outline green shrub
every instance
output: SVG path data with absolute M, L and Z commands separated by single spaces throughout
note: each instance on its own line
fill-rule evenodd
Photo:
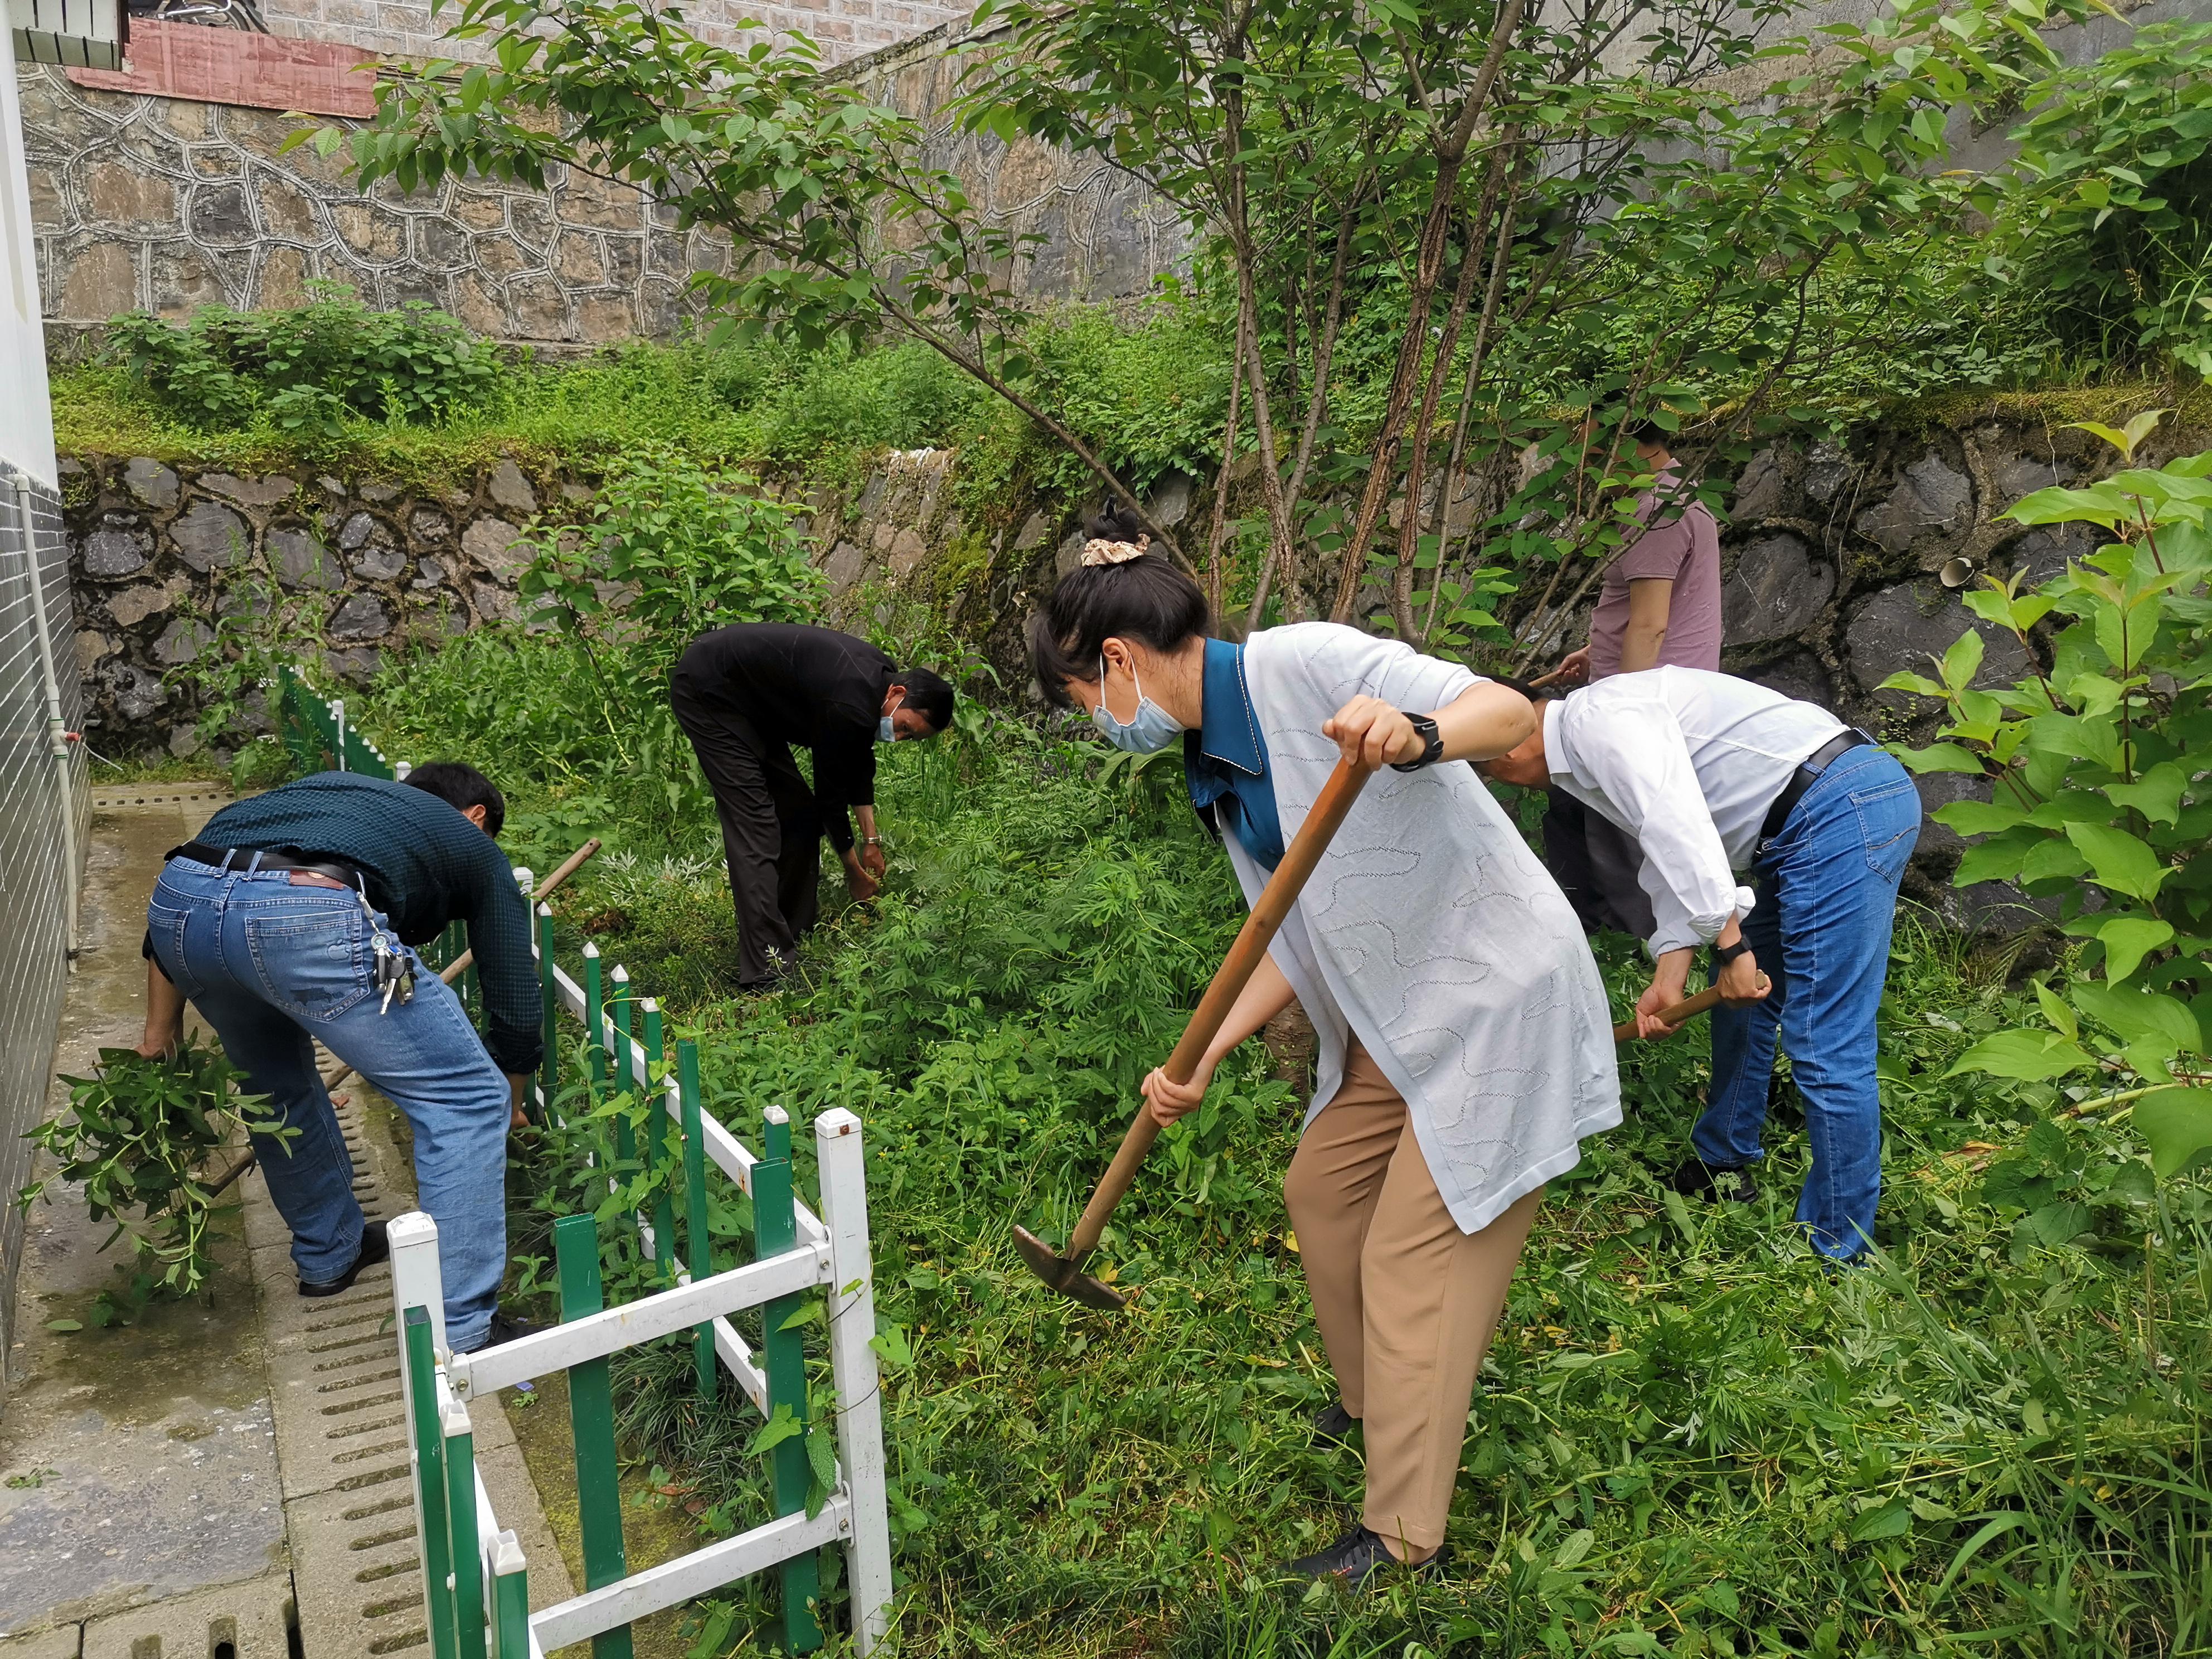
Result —
M 1947 805 L 1936 816 L 1960 834 L 1982 836 L 1955 872 L 1960 884 L 2003 879 L 2059 900 L 2064 931 L 2087 941 L 2082 970 L 2038 992 L 2047 1029 L 2011 1029 L 1988 1036 L 1959 1060 L 1959 1068 L 2038 1082 L 2088 1074 L 2093 1081 L 2074 1091 L 2077 1111 L 2131 1109 L 2160 1174 L 2173 1175 L 2212 1143 L 2212 790 L 2203 764 L 2212 746 L 2212 605 L 2203 587 L 2212 569 L 2212 452 L 2154 470 L 2132 469 L 2086 488 L 2039 490 L 2009 511 L 2023 524 L 2093 526 L 2112 539 L 2035 591 L 1990 577 L 1966 601 L 1979 617 L 2013 630 L 2033 663 L 2041 653 L 2032 631 L 2051 616 L 2069 618 L 2050 640 L 2049 663 L 2003 691 L 1972 689 L 1984 652 L 1979 635 L 1964 634 L 1941 662 L 1941 684 L 1913 673 L 1895 674 L 1885 685 L 1943 699 L 1948 714 L 1938 744 L 1905 755 L 1917 771 L 1966 773 L 1992 780 L 1994 799 Z M 2118 431 L 2092 426 L 2130 458 L 2164 411 L 2154 411 Z M 2058 1201 L 2039 1222 L 2055 1235 L 2080 1216 L 2079 1206 Z
M 218 307 L 202 310 L 180 325 L 143 312 L 118 317 L 110 324 L 113 339 L 136 374 L 169 411 L 205 429 L 237 427 L 261 416 L 283 430 L 308 436 L 330 436 L 351 416 L 398 424 L 425 424 L 490 394 L 501 373 L 493 347 L 471 337 L 456 319 L 415 301 L 392 310 L 371 309 L 343 285 L 316 283 L 312 303 L 297 308 L 242 313 Z
M 2006 228 L 2022 280 L 2073 341 L 2107 362 L 2166 356 L 2196 374 L 2212 376 L 2212 25 L 2161 24 L 2142 28 L 2128 43 L 2029 90 L 2022 103 L 2037 112 L 2018 132 L 2017 188 Z

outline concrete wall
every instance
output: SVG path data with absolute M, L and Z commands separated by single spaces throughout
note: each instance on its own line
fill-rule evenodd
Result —
M 848 64 L 840 73 L 874 100 L 919 121 L 929 134 L 924 154 L 930 165 L 954 173 L 991 222 L 1043 236 L 1031 262 L 1016 273 L 1017 290 L 1043 299 L 1114 300 L 1146 294 L 1161 276 L 1185 266 L 1190 245 L 1174 210 L 1149 187 L 1094 156 L 1080 156 L 1025 138 L 1010 146 L 994 137 L 959 134 L 947 112 L 967 60 L 962 52 L 971 38 L 964 24 L 956 22 Z
M 296 303 L 310 278 L 341 281 L 382 307 L 416 299 L 442 308 L 487 337 L 543 347 L 579 347 L 675 335 L 700 309 L 686 283 L 692 271 L 726 268 L 728 244 L 715 234 L 676 232 L 672 216 L 624 186 L 559 174 L 546 192 L 453 179 L 410 197 L 387 184 L 365 194 L 352 187 L 343 162 L 280 147 L 297 125 L 279 111 L 79 86 L 56 68 L 21 70 L 40 290 L 52 351 L 67 355 L 116 313 L 141 308 L 178 316 L 210 304 L 244 308 Z M 958 70 L 950 52 L 964 34 L 951 25 L 847 66 L 855 82 L 931 128 L 931 159 L 959 173 L 994 218 L 1046 238 L 1020 283 L 1038 298 L 1114 299 L 1142 294 L 1186 258 L 1187 244 L 1170 212 L 1153 193 L 1103 164 L 1033 143 L 957 137 L 943 111 Z M 846 9 L 873 4 L 918 21 L 954 8 L 897 8 L 886 0 L 835 0 Z M 392 11 L 376 0 L 301 0 L 301 3 Z

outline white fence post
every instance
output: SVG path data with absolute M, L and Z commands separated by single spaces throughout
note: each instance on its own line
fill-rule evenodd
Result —
M 419 1305 L 427 1309 L 431 1324 L 434 1347 L 441 1359 L 448 1352 L 443 1310 L 442 1285 L 438 1251 L 436 1224 L 427 1213 L 410 1211 L 390 1222 L 387 1227 L 395 1315 L 403 1323 L 406 1308 Z
M 404 1421 L 409 1449 L 409 1490 L 416 1500 L 417 1519 L 416 1535 L 419 1571 L 422 1577 L 432 1617 L 435 1620 L 435 1598 L 430 1596 L 428 1536 L 420 1505 L 423 1470 L 416 1441 L 412 1379 L 406 1351 L 406 1311 L 410 1307 L 422 1306 L 428 1313 L 434 1352 L 443 1354 L 446 1344 L 436 1224 L 427 1213 L 411 1211 L 392 1220 L 387 1226 L 394 1311 L 394 1331 L 398 1352 Z
M 878 1367 L 872 1342 L 876 1332 L 865 1178 L 866 1164 L 860 1120 L 841 1107 L 823 1113 L 814 1121 L 823 1215 L 829 1235 L 831 1271 L 829 1330 L 836 1403 L 840 1458 L 852 1505 L 852 1529 L 847 1547 L 855 1648 L 863 1659 L 887 1632 L 892 1589 Z

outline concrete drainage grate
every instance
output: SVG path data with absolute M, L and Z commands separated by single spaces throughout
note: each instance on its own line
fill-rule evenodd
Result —
M 159 1602 L 143 1608 L 90 1621 L 82 1629 L 82 1659 L 293 1659 L 297 1622 L 291 1576 L 280 1574 Z
M 246 1222 L 258 1287 L 299 1614 L 300 1659 L 378 1659 L 428 1644 L 387 1266 L 369 1268 L 347 1293 L 326 1299 L 300 1298 L 289 1254 L 289 1237 L 258 1173 L 246 1178 Z M 478 1466 L 503 1522 L 516 1527 L 529 1559 L 532 1607 L 551 1606 L 573 1592 L 506 1415 L 495 1401 L 471 1402 Z M 366 1088 L 356 1079 L 337 1091 L 347 1098 L 335 1109 L 356 1170 L 355 1188 L 371 1219 L 389 1219 L 411 1206 L 412 1171 L 404 1149 L 363 1105 Z
M 235 797 L 228 787 L 217 784 L 187 784 L 180 785 L 118 785 L 94 786 L 88 793 L 91 811 L 100 811 L 151 807 L 166 808 L 175 806 L 216 809 L 230 803 Z

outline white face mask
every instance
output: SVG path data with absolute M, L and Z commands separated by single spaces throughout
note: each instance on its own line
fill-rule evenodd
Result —
M 1139 706 L 1133 718 L 1125 724 L 1112 714 L 1105 701 L 1105 666 L 1102 653 L 1100 662 L 1101 701 L 1091 714 L 1095 728 L 1115 747 L 1132 753 L 1148 754 L 1164 750 L 1186 728 L 1142 692 L 1141 682 L 1132 665 L 1132 678 L 1139 694 Z

